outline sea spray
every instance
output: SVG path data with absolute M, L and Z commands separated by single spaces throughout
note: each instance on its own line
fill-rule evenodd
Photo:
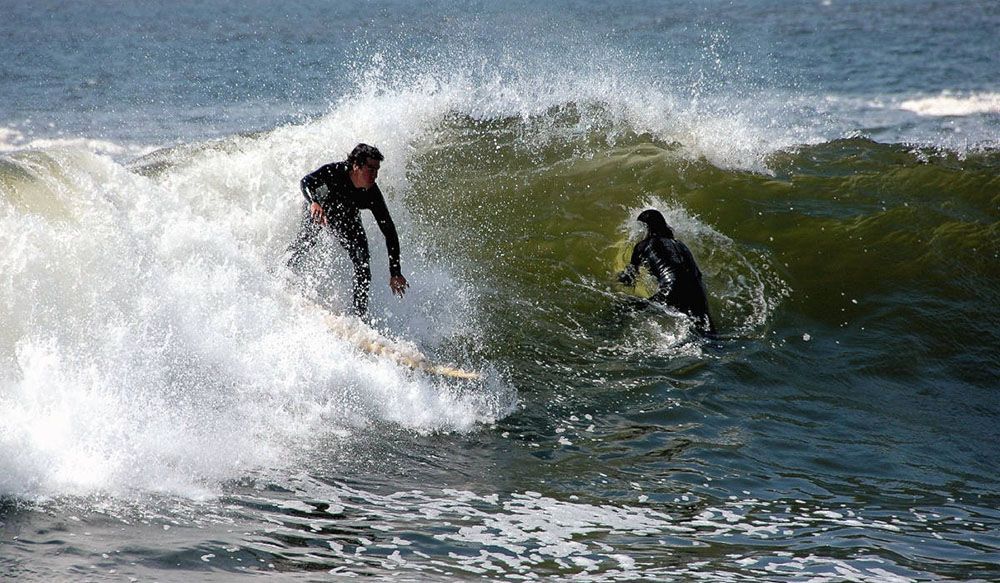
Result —
M 4 192 L 4 359 L 2 441 L 6 474 L 3 491 L 25 495 L 65 492 L 167 490 L 182 493 L 206 487 L 259 466 L 276 467 L 290 445 L 339 428 L 360 427 L 379 419 L 421 431 L 464 430 L 495 419 L 511 406 L 510 399 L 464 393 L 357 353 L 318 322 L 297 311 L 277 268 L 264 260 L 277 254 L 252 248 L 246 226 L 261 217 L 237 211 L 241 203 L 257 207 L 240 186 L 196 181 L 189 172 L 182 181 L 168 170 L 152 177 L 133 174 L 106 158 L 72 151 L 47 155 Z M 277 211 L 262 232 L 286 230 L 276 225 L 290 213 Z M 10 164 L 23 168 L 36 154 L 16 154 Z M 209 156 L 193 165 L 225 165 Z M 221 213 L 207 198 L 229 209 Z M 434 293 L 416 298 L 434 302 Z M 271 244 L 279 246 L 285 242 L 277 235 Z M 29 190 L 31 203 L 19 202 Z

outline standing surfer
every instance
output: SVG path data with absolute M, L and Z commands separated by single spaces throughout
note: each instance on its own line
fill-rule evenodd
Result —
M 322 227 L 327 227 L 348 253 L 354 267 L 353 292 L 353 311 L 363 318 L 367 312 L 371 277 L 368 241 L 360 217 L 360 210 L 367 209 L 371 211 L 385 239 L 388 253 L 390 276 L 389 285 L 393 293 L 402 298 L 408 286 L 400 267 L 400 248 L 397 232 L 380 189 L 375 182 L 384 157 L 377 148 L 363 143 L 356 146 L 345 161 L 326 164 L 303 178 L 300 185 L 306 204 L 300 232 L 295 242 L 290 246 L 291 254 L 287 264 L 292 268 L 297 267 L 305 253 L 315 245 Z
M 642 212 L 636 220 L 647 225 L 647 236 L 634 246 L 629 265 L 618 276 L 619 281 L 628 286 L 634 286 L 639 267 L 643 264 L 658 281 L 659 290 L 648 300 L 668 305 L 694 318 L 699 331 L 715 334 L 715 327 L 709 311 L 707 296 L 700 271 L 691 252 L 684 243 L 674 238 L 674 234 L 659 211 L 650 209 Z

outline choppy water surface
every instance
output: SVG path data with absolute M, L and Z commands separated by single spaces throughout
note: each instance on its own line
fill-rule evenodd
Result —
M 834 2 L 744 3 L 473 5 L 351 4 L 136 6 L 13 4 L 4 7 L 0 147 L 0 574 L 17 581 L 230 580 L 247 572 L 279 580 L 325 580 L 354 575 L 403 580 L 506 579 L 872 581 L 1000 579 L 998 355 L 1000 96 L 995 50 L 1000 11 L 994 3 Z M 377 144 L 387 156 L 379 179 L 400 232 L 410 292 L 399 302 L 388 293 L 384 243 L 372 223 L 373 308 L 380 330 L 444 361 L 484 372 L 482 381 L 463 382 L 427 376 L 364 353 L 332 332 L 286 290 L 282 256 L 298 225 L 298 179 L 325 162 L 342 158 L 358 140 Z M 676 312 L 622 309 L 632 292 L 613 283 L 640 231 L 634 217 L 645 208 L 658 207 L 698 258 L 723 335 L 702 340 Z M 349 263 L 334 245 L 314 255 L 308 279 L 334 311 L 349 303 Z

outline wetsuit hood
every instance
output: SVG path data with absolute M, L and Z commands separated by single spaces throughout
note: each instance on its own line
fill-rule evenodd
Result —
M 672 229 L 668 226 L 663 216 L 658 210 L 652 209 L 648 209 L 639 214 L 636 220 L 647 225 L 648 229 L 650 235 L 663 236 L 673 239 L 674 235 Z

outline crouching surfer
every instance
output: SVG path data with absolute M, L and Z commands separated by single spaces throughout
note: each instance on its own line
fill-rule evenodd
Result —
M 354 267 L 353 296 L 353 309 L 355 314 L 364 318 L 367 312 L 371 277 L 368 242 L 359 213 L 362 209 L 370 209 L 384 236 L 389 257 L 390 287 L 393 293 L 401 297 L 409 286 L 400 269 L 400 249 L 398 235 L 382 194 L 376 182 L 383 156 L 377 148 L 359 143 L 350 154 L 346 161 L 324 165 L 303 178 L 300 185 L 305 201 L 302 223 L 298 237 L 290 247 L 289 267 L 296 270 L 305 255 L 318 241 L 320 232 L 324 227 L 331 232 L 348 253 Z
M 620 282 L 630 287 L 634 285 L 640 267 L 644 264 L 658 282 L 659 290 L 648 300 L 670 306 L 692 317 L 699 331 L 714 335 L 716 331 L 709 309 L 706 292 L 700 271 L 691 252 L 684 243 L 674 238 L 673 230 L 668 226 L 662 214 L 658 210 L 648 209 L 639 214 L 637 220 L 645 224 L 648 230 L 645 238 L 635 245 L 629 265 L 617 276 Z

